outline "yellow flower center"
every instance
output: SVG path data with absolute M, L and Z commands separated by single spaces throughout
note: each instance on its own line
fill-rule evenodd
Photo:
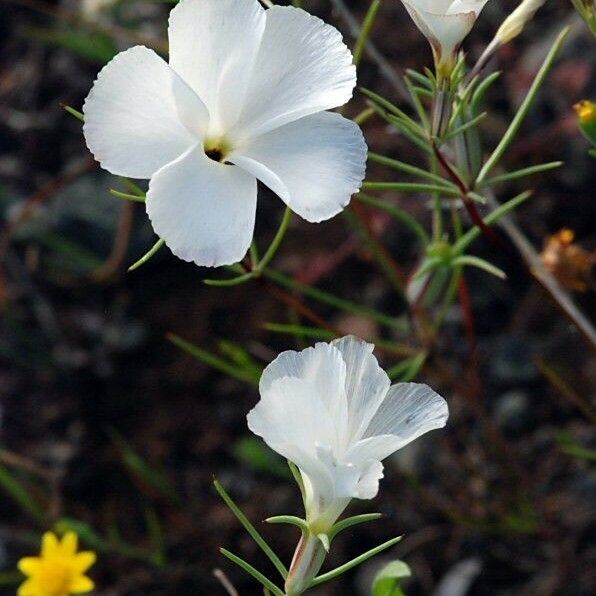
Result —
M 72 577 L 71 568 L 66 564 L 60 560 L 53 559 L 49 560 L 44 560 L 41 565 L 38 573 L 37 580 L 40 586 L 48 596 L 68 596 Z
M 227 139 L 222 137 L 223 138 L 218 138 L 206 139 L 204 143 L 204 152 L 209 158 L 217 162 L 224 164 L 226 163 L 226 158 L 232 150 L 232 147 L 230 143 Z
M 588 100 L 583 100 L 575 105 L 574 108 L 579 118 L 582 123 L 586 124 L 590 122 L 596 121 L 596 104 Z

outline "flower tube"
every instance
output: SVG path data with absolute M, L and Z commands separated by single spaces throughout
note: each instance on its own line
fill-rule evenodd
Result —
M 425 36 L 432 47 L 437 75 L 443 79 L 447 79 L 455 65 L 459 49 L 464 39 L 468 35 L 485 5 L 488 0 L 401 0 L 416 25 Z

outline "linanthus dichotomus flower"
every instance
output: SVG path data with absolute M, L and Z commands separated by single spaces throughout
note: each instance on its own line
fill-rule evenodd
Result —
M 260 381 L 261 400 L 248 415 L 248 427 L 272 448 L 297 466 L 303 482 L 306 516 L 309 532 L 299 543 L 286 583 L 286 593 L 299 594 L 306 590 L 323 562 L 325 554 L 318 536 L 327 534 L 353 498 L 371 499 L 376 496 L 383 473 L 383 460 L 428 431 L 445 426 L 448 416 L 447 402 L 427 385 L 414 383 L 392 384 L 372 353 L 374 346 L 351 335 L 328 343 L 321 343 L 300 352 L 288 351 L 281 353 L 264 371 Z
M 357 78 L 351 55 L 337 30 L 301 9 L 279 5 L 265 11 L 257 0 L 181 0 L 171 12 L 169 22 L 169 64 L 147 47 L 137 46 L 119 54 L 102 69 L 84 105 L 84 133 L 88 147 L 105 170 L 117 175 L 150 180 L 145 206 L 155 231 L 177 257 L 206 266 L 229 265 L 243 259 L 253 237 L 257 199 L 257 178 L 275 192 L 292 210 L 309 222 L 320 222 L 334 216 L 345 207 L 364 179 L 367 149 L 361 130 L 355 123 L 330 110 L 350 100 Z

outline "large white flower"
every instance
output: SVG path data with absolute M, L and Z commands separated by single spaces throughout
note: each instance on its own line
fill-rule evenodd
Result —
M 376 495 L 383 472 L 382 460 L 426 432 L 444 426 L 448 417 L 448 409 L 446 401 L 426 385 L 411 383 L 401 383 L 391 386 L 390 381 L 372 353 L 374 346 L 351 335 L 329 343 L 320 343 L 301 352 L 289 351 L 282 353 L 265 369 L 260 382 L 261 400 L 248 416 L 249 429 L 264 439 L 270 447 L 298 466 L 305 484 L 307 521 L 313 533 L 327 533 L 352 498 L 371 499 Z
M 89 148 L 105 169 L 117 175 L 150 180 L 145 206 L 155 231 L 178 257 L 201 265 L 216 266 L 240 261 L 250 244 L 254 229 L 258 179 L 271 188 L 291 209 L 311 223 L 329 219 L 345 207 L 365 176 L 366 146 L 359 126 L 337 114 L 326 111 L 349 101 L 357 78 L 352 58 L 338 31 L 305 11 L 290 7 L 275 7 L 265 11 L 257 0 L 181 0 L 169 15 L 169 65 L 151 50 L 139 45 L 119 54 L 101 71 L 84 105 L 84 133 Z
M 448 75 L 456 60 L 457 53 L 464 39 L 468 35 L 488 0 L 401 0 L 415 23 L 428 40 L 432 47 L 437 69 L 441 75 Z

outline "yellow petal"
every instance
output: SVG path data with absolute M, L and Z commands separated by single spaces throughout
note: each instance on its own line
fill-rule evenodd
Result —
M 79 594 L 89 592 L 94 589 L 94 583 L 88 576 L 80 575 L 72 580 L 70 587 L 70 592 L 73 594 Z
M 21 572 L 27 576 L 30 576 L 36 573 L 40 566 L 41 562 L 40 558 L 36 557 L 25 557 L 20 559 L 18 563 L 18 568 Z
M 78 538 L 76 533 L 69 531 L 63 537 L 61 543 L 61 549 L 63 554 L 68 556 L 72 556 L 76 553 L 78 546 Z
M 57 538 L 55 534 L 51 532 L 45 532 L 42 538 L 42 546 L 41 551 L 42 557 L 53 556 L 59 548 L 59 543 Z
M 73 563 L 74 570 L 78 573 L 84 573 L 95 563 L 96 559 L 96 554 L 91 551 L 84 551 L 77 554 Z
M 37 592 L 35 583 L 31 578 L 22 583 L 19 587 L 17 591 L 17 596 L 37 596 Z

